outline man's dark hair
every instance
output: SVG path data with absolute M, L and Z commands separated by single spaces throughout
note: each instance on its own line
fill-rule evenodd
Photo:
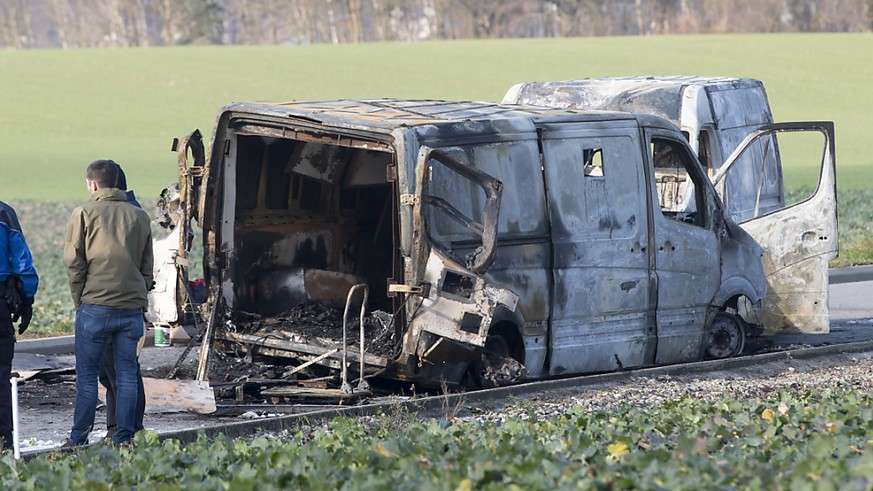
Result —
M 118 166 L 112 160 L 96 160 L 87 166 L 86 175 L 86 179 L 97 183 L 98 188 L 111 188 L 116 186 L 118 175 Z

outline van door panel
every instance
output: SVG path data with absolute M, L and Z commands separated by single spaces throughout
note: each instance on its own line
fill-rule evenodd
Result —
M 486 149 L 451 147 L 435 149 L 424 146 L 419 150 L 417 170 L 417 199 L 413 199 L 417 224 L 427 224 L 422 231 L 429 240 L 421 242 L 417 254 L 429 254 L 420 285 L 421 304 L 410 314 L 413 339 L 422 340 L 422 331 L 476 346 L 484 346 L 492 323 L 492 315 L 501 305 L 513 313 L 517 309 L 518 296 L 511 291 L 494 287 L 483 276 L 496 259 L 503 183 L 487 172 L 502 167 L 487 157 L 495 155 Z M 426 350 L 428 346 L 422 346 L 418 351 Z
M 174 143 L 174 148 L 177 152 L 177 163 L 180 177 L 179 188 L 180 201 L 179 205 L 178 242 L 175 259 L 177 274 L 176 296 L 177 308 L 180 319 L 191 307 L 188 290 L 189 273 L 188 268 L 189 261 L 188 256 L 192 246 L 192 239 L 194 234 L 192 230 L 192 218 L 202 225 L 205 205 L 204 201 L 206 194 L 204 184 L 205 151 L 200 130 L 194 130 L 179 141 Z
M 660 130 L 647 131 L 653 174 L 653 222 L 655 242 L 655 269 L 657 280 L 657 320 L 658 342 L 656 363 L 663 364 L 696 360 L 700 358 L 708 308 L 720 284 L 719 240 L 714 228 L 719 225 L 712 215 L 715 197 L 713 189 L 685 143 Z
M 649 230 L 644 178 L 635 120 L 596 130 L 585 124 L 548 125 L 542 131 L 545 176 L 550 208 L 553 246 L 554 307 L 550 333 L 550 374 L 612 370 L 647 365 L 654 361 L 655 334 L 650 312 L 654 311 L 651 296 Z
M 741 223 L 742 227 L 759 242 L 765 251 L 762 260 L 769 288 L 758 313 L 758 320 L 768 334 L 785 333 L 829 333 L 828 292 L 828 264 L 838 253 L 837 203 L 836 196 L 834 130 L 832 122 L 810 122 L 805 123 L 780 123 L 761 127 L 747 138 L 728 159 L 714 180 L 718 181 L 735 172 L 731 167 L 742 161 L 747 153 L 763 146 L 770 148 L 774 158 L 779 158 L 777 135 L 782 132 L 801 131 L 818 131 L 824 136 L 820 175 L 816 192 L 805 201 Z
M 548 235 L 549 227 L 537 133 L 531 129 L 514 133 L 505 131 L 490 138 L 478 135 L 474 141 L 460 139 L 434 151 L 442 161 L 420 164 L 421 178 L 428 181 L 421 189 L 423 218 L 430 244 L 460 264 L 481 245 L 479 235 L 448 215 L 443 207 L 429 204 L 441 200 L 450 202 L 458 211 L 476 222 L 481 222 L 485 196 L 480 186 L 445 165 L 455 162 L 475 169 L 500 182 L 502 187 L 499 211 L 495 224 L 496 236 L 494 260 L 483 274 L 488 286 L 508 289 L 518 296 L 516 315 L 512 321 L 522 332 L 524 348 L 524 362 L 531 377 L 541 376 L 546 349 L 545 334 L 551 303 L 551 249 Z M 439 143 L 443 145 L 448 143 L 443 136 Z

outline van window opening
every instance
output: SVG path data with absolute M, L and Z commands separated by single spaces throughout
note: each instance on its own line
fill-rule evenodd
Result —
M 811 197 L 818 189 L 822 166 L 827 156 L 827 139 L 824 133 L 817 131 L 781 131 L 766 133 L 753 142 L 738 156 L 734 165 L 727 171 L 726 182 L 731 191 L 727 204 L 732 217 L 741 223 L 804 201 Z M 783 185 L 783 166 L 788 169 L 791 177 L 787 185 Z
M 594 148 L 592 149 L 582 149 L 584 175 L 587 177 L 604 177 L 603 156 L 602 148 Z
M 699 162 L 704 169 L 707 175 L 712 175 L 712 152 L 709 132 L 702 130 L 699 132 L 698 143 L 698 149 L 697 154 Z
M 674 141 L 655 138 L 650 144 L 659 204 L 663 215 L 668 218 L 678 221 L 704 227 L 706 226 L 705 213 L 700 213 L 704 208 L 703 185 L 694 182 L 700 178 L 689 172 L 691 165 L 690 157 L 683 146 Z

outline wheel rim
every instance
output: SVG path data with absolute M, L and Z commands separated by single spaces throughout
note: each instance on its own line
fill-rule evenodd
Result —
M 502 357 L 510 357 L 509 344 L 503 336 L 499 335 L 491 335 L 486 340 L 484 347 L 485 350 L 493 353 Z
M 742 352 L 745 344 L 745 331 L 743 327 L 743 321 L 739 318 L 731 314 L 724 312 L 719 312 L 715 317 L 710 327 L 706 354 L 708 358 L 721 359 L 735 356 Z
M 503 336 L 497 335 L 490 335 L 486 340 L 482 353 L 478 355 L 472 366 L 472 372 L 476 385 L 481 388 L 487 388 L 496 387 L 495 383 L 486 376 L 488 364 L 488 354 L 492 354 L 498 357 L 506 358 L 510 357 L 509 350 L 509 344 Z

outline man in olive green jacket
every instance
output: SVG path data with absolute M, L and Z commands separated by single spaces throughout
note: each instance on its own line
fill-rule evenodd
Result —
M 128 203 L 125 193 L 115 187 L 117 180 L 117 166 L 109 160 L 98 160 L 89 165 L 86 172 L 86 181 L 92 200 L 73 210 L 67 229 L 64 254 L 73 302 L 76 308 L 75 335 L 76 369 L 77 376 L 73 426 L 66 445 L 85 445 L 94 422 L 97 394 L 98 369 L 104 347 L 111 338 L 114 348 L 117 390 L 116 409 L 117 429 L 112 439 L 116 443 L 129 442 L 133 436 L 137 389 L 138 362 L 136 350 L 138 341 L 143 334 L 142 312 L 148 305 L 147 294 L 153 283 L 153 259 L 150 220 L 146 212 Z

